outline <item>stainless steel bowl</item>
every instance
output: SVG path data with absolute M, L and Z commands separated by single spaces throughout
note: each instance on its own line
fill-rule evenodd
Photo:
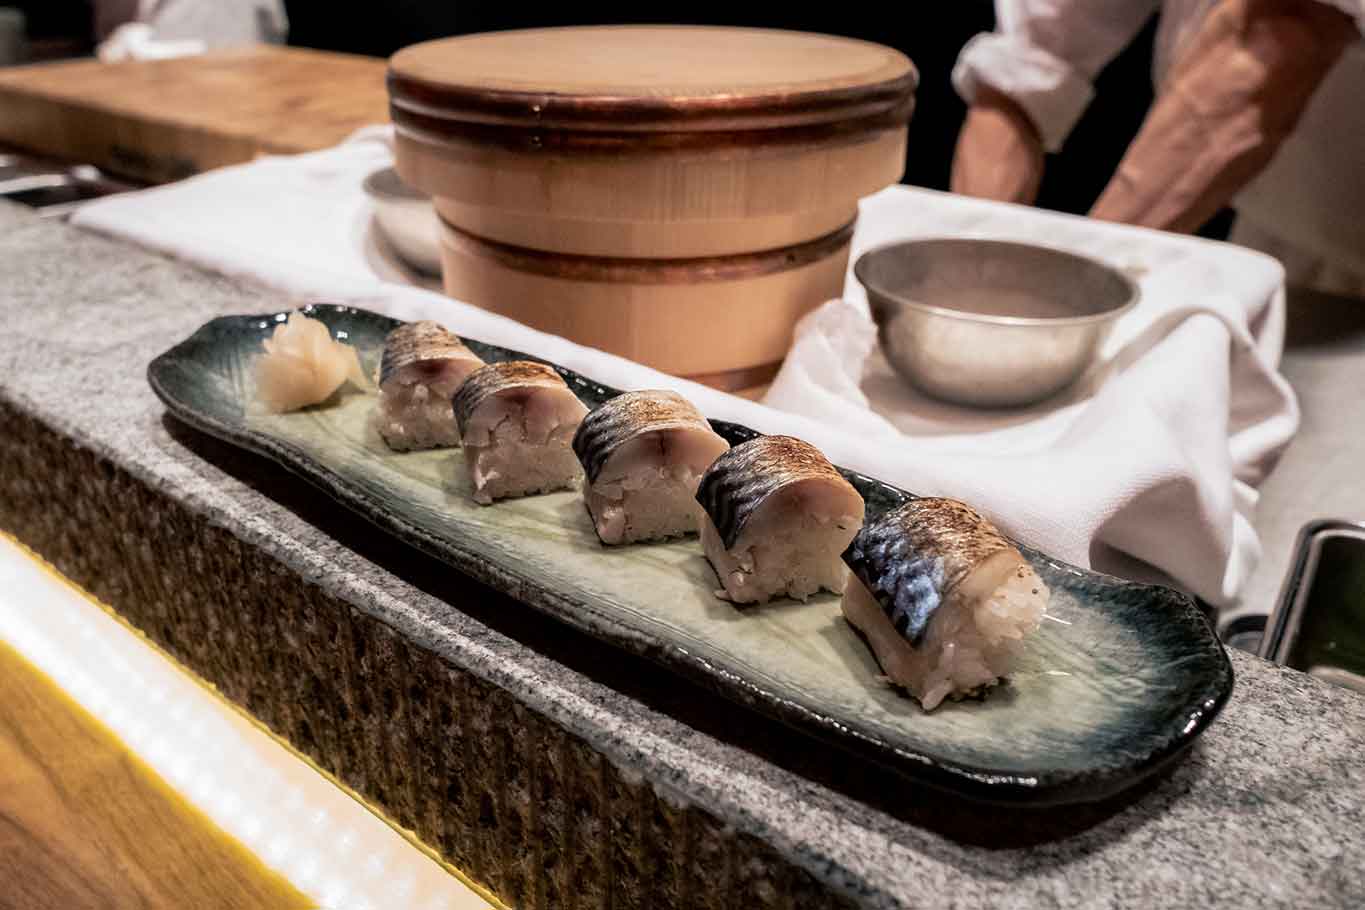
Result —
M 374 204 L 375 216 L 381 232 L 401 259 L 414 269 L 425 274 L 437 276 L 441 274 L 440 251 L 440 223 L 430 199 L 402 181 L 395 169 L 390 167 L 373 172 L 364 181 L 363 188 Z
M 1087 370 L 1117 318 L 1137 303 L 1138 286 L 1121 272 L 1089 258 L 1049 248 L 1014 242 L 963 238 L 942 238 L 893 243 L 864 253 L 855 263 L 855 275 L 865 287 L 884 353 L 897 372 L 915 387 L 933 397 L 954 403 L 982 407 L 1010 407 L 1034 403 L 1062 391 Z

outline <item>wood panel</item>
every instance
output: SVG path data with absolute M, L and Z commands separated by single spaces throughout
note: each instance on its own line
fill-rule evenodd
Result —
M 285 910 L 314 907 L 313 903 L 179 797 L 156 774 L 126 750 L 118 740 L 12 648 L 0 642 L 0 910 L 87 910 L 134 907 L 144 910 Z
M 0 70 L 0 142 L 37 152 L 90 163 L 130 177 L 162 183 L 223 165 L 245 162 L 260 154 L 305 152 L 334 145 L 361 126 L 388 121 L 384 60 L 269 45 L 210 52 L 199 57 L 108 64 L 89 59 Z

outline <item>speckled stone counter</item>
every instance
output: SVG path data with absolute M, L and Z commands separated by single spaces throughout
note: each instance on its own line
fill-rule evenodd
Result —
M 169 421 L 143 378 L 148 360 L 216 314 L 272 309 L 285 301 L 118 243 L 0 206 L 0 526 L 19 536 L 178 657 L 517 907 L 804 906 L 931 907 L 1365 907 L 1365 698 L 1236 653 L 1237 689 L 1219 721 L 1175 770 L 1112 804 L 1023 812 L 949 802 L 764 722 L 648 664 L 607 649 L 411 553 L 272 466 Z

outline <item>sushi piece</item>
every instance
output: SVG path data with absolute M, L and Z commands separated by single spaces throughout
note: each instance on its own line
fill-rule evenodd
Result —
M 453 396 L 470 373 L 485 363 L 464 345 L 460 338 L 432 320 L 403 324 L 390 332 L 386 339 L 379 372 L 380 393 L 376 413 L 377 430 L 389 447 L 397 451 L 405 451 L 459 445 L 459 434 L 452 408 Z
M 788 436 L 762 436 L 732 448 L 720 456 L 703 477 L 696 496 L 705 513 L 700 528 L 704 551 L 722 585 L 716 595 L 736 603 L 758 603 L 783 595 L 804 600 L 821 589 L 843 592 L 847 573 L 840 556 L 861 526 L 865 506 L 860 496 L 814 446 Z
M 1049 591 L 1022 555 L 990 522 L 963 503 L 947 498 L 914 499 L 863 527 L 843 557 L 855 576 L 842 601 L 846 619 L 863 634 L 887 677 L 919 700 L 924 710 L 933 710 L 947 697 L 981 693 L 1008 673 L 1021 641 L 1037 629 L 1048 605 Z
M 284 413 L 325 401 L 348 380 L 360 389 L 368 386 L 354 347 L 334 339 L 326 324 L 297 311 L 290 313 L 287 320 L 276 325 L 271 337 L 263 340 L 264 353 L 255 362 L 256 394 L 264 409 L 271 413 Z
M 636 391 L 624 393 L 595 408 L 585 417 L 573 439 L 573 448 L 585 472 L 584 499 L 600 540 L 608 545 L 683 536 L 698 531 L 699 506 L 694 497 L 702 474 L 729 445 L 713 431 L 703 415 L 688 401 L 673 391 Z
M 453 407 L 475 500 L 486 505 L 498 499 L 569 488 L 576 484 L 582 473 L 570 443 L 587 410 L 554 369 L 536 362 L 513 361 L 485 365 L 469 375 L 455 396 Z

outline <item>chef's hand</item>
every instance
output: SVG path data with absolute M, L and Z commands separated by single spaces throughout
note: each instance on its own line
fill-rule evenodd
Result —
M 1317 0 L 1222 0 L 1207 17 L 1166 79 L 1166 85 L 1111 181 L 1090 213 L 1093 217 L 1175 231 L 1193 231 L 1226 204 L 1267 165 L 1284 139 L 1291 133 L 1314 91 L 1358 33 L 1351 17 Z
M 1022 109 L 1007 96 L 983 84 L 968 112 L 957 142 L 951 174 L 952 192 L 1004 201 L 1031 204 L 1036 198 L 1044 167 L 1043 146 L 1037 130 Z

